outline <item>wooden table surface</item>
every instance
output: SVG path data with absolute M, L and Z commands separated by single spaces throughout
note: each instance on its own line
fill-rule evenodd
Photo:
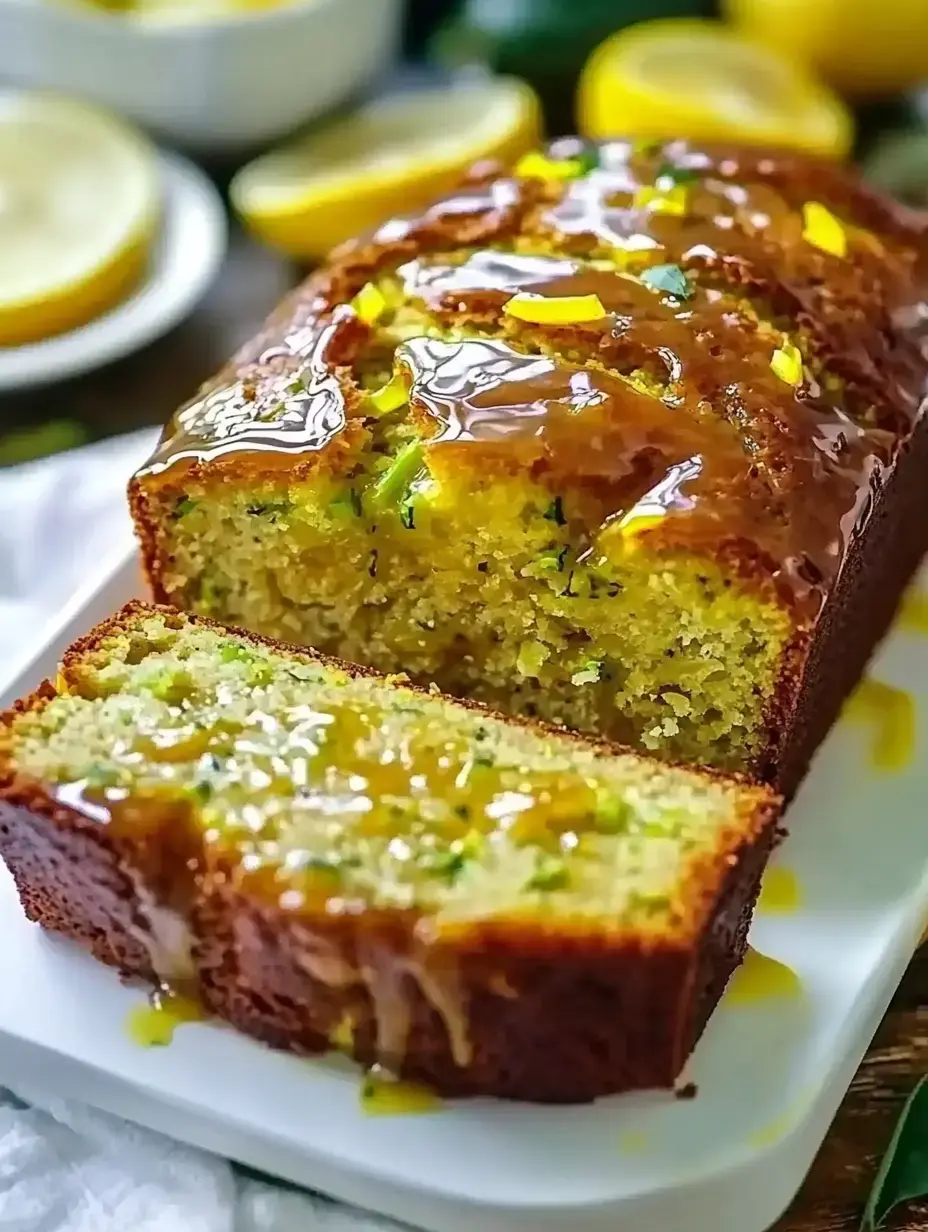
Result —
M 162 422 L 252 331 L 297 276 L 293 269 L 239 234 L 234 234 L 228 260 L 212 291 L 189 321 L 158 343 L 87 378 L 23 395 L 0 397 L 0 424 L 3 430 L 51 418 L 74 417 L 86 423 L 95 437 Z M 861 1210 L 879 1159 L 903 1101 L 916 1079 L 928 1070 L 928 946 L 918 953 L 854 1082 L 805 1185 L 789 1212 L 776 1226 L 776 1232 L 856 1232 Z M 897 1232 L 928 1232 L 928 1204 L 910 1209 L 888 1225 Z

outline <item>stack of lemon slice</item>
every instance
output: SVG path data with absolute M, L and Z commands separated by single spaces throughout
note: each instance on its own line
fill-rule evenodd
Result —
M 153 147 L 130 127 L 94 107 L 50 95 L 13 92 L 0 95 L 0 346 L 13 346 L 35 341 L 78 327 L 115 305 L 131 291 L 143 275 L 158 224 L 160 199 L 157 163 Z

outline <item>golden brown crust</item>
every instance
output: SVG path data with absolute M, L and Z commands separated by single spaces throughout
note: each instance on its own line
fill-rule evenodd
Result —
M 692 942 L 640 938 L 628 933 L 546 928 L 510 920 L 471 926 L 425 945 L 415 913 L 374 911 L 338 916 L 288 911 L 237 886 L 235 857 L 183 829 L 156 828 L 140 836 L 99 824 L 55 800 L 46 787 L 17 774 L 8 738 L 0 737 L 0 845 L 30 919 L 76 940 L 101 960 L 129 975 L 155 979 L 151 900 L 186 920 L 192 938 L 195 973 L 208 1011 L 274 1046 L 307 1053 L 324 1051 L 336 1026 L 352 1021 L 355 1057 L 369 1065 L 383 1050 L 385 980 L 400 996 L 411 1023 L 400 1066 L 402 1073 L 450 1095 L 485 1094 L 540 1101 L 571 1102 L 638 1087 L 672 1085 L 743 951 L 750 913 L 775 829 L 778 802 L 770 792 L 729 776 L 699 771 L 700 776 L 743 785 L 739 817 L 717 852 L 690 871 L 694 894 L 707 897 L 704 922 Z M 134 601 L 68 649 L 61 667 L 67 682 L 106 640 L 155 610 L 172 622 L 217 625 Z M 0 719 L 4 732 L 23 711 L 41 709 L 56 693 L 48 681 Z M 251 641 L 322 662 L 324 657 L 244 633 Z M 624 750 L 572 734 L 568 737 L 607 756 Z M 541 733 L 556 730 L 525 722 Z

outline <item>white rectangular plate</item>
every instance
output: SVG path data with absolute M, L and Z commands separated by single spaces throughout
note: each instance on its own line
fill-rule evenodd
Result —
M 800 993 L 739 1004 L 723 999 L 687 1071 L 699 1094 L 688 1102 L 663 1094 L 613 1098 L 578 1108 L 545 1108 L 481 1101 L 450 1105 L 426 1117 L 366 1117 L 359 1109 L 357 1071 L 340 1059 L 302 1060 L 271 1052 L 223 1028 L 202 1024 L 181 1027 L 169 1048 L 145 1050 L 130 1042 L 125 1017 L 143 995 L 65 944 L 51 940 L 23 919 L 10 878 L 0 866 L 0 1083 L 42 1085 L 260 1169 L 438 1232 L 471 1232 L 478 1219 L 495 1232 L 656 1232 L 760 1232 L 777 1218 L 797 1190 L 918 942 L 928 914 L 928 737 L 920 722 L 915 756 L 906 771 L 880 775 L 868 764 L 869 731 L 844 722 L 832 734 L 788 817 L 790 835 L 774 859 L 798 878 L 801 906 L 790 914 L 758 914 L 751 935 L 752 946 L 798 973 Z M 5 691 L 5 704 L 54 672 L 62 648 L 141 589 L 133 555 L 76 598 L 45 645 L 25 665 Z M 896 632 L 875 659 L 870 674 L 913 693 L 922 721 L 928 713 L 928 637 Z

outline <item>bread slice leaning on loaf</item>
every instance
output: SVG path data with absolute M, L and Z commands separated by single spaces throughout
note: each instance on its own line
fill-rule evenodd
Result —
M 59 676 L 5 714 L 0 729 L 0 844 L 29 918 L 76 941 L 122 973 L 200 996 L 206 1012 L 275 1047 L 311 1054 L 339 1046 L 367 1065 L 429 1084 L 439 1093 L 577 1102 L 633 1088 L 671 1087 L 744 951 L 750 915 L 773 836 L 778 800 L 769 789 L 714 772 L 680 769 L 606 744 L 519 720 L 172 610 L 133 602 L 66 652 Z
M 283 304 L 264 329 L 174 418 L 130 489 L 132 505 L 156 599 L 387 671 L 398 671 L 510 713 L 538 717 L 687 762 L 748 772 L 791 794 L 882 633 L 928 540 L 925 219 L 870 192 L 847 168 L 783 152 L 620 141 L 595 146 L 564 140 L 510 169 L 481 167 L 455 196 L 342 249 Z

